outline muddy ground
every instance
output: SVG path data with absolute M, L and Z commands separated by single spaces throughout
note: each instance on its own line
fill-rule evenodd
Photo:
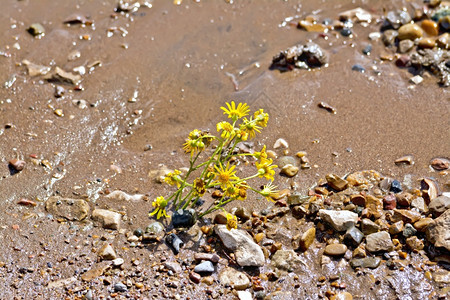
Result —
M 92 267 L 97 258 L 92 251 L 101 239 L 110 241 L 132 269 L 131 258 L 140 259 L 138 266 L 147 272 L 146 290 L 129 297 L 161 299 L 172 296 L 207 298 L 203 282 L 198 287 L 183 276 L 178 287 L 168 292 L 153 285 L 154 263 L 162 256 L 173 259 L 173 254 L 166 246 L 130 248 L 123 233 L 148 226 L 151 201 L 129 202 L 106 200 L 104 193 L 115 190 L 146 194 L 150 200 L 161 194 L 168 193 L 171 188 L 155 183 L 149 173 L 162 167 L 177 168 L 187 165 L 188 159 L 180 146 L 193 128 L 215 131 L 215 125 L 222 117 L 219 107 L 231 100 L 247 102 L 252 109 L 262 108 L 270 114 L 270 124 L 254 142 L 271 148 L 279 137 L 289 142 L 289 152 L 307 151 L 312 167 L 291 178 L 277 176 L 275 183 L 281 188 L 289 188 L 295 183 L 298 191 L 305 192 L 328 172 L 343 175 L 359 170 L 372 169 L 399 180 L 410 179 L 415 185 L 420 177 L 434 177 L 444 193 L 449 191 L 449 173 L 438 173 L 429 166 L 432 158 L 450 156 L 449 90 L 438 85 L 433 75 L 425 76 L 421 84 L 413 85 L 408 81 L 412 74 L 378 58 L 388 51 L 381 42 L 368 41 L 369 32 L 379 31 L 380 24 L 374 21 L 366 28 L 355 23 L 353 39 L 330 33 L 328 40 L 284 22 L 285 18 L 294 17 L 298 20 L 314 13 L 321 18 L 337 19 L 338 13 L 359 6 L 378 16 L 391 9 L 404 7 L 413 10 L 410 1 L 242 1 L 182 1 L 181 6 L 168 1 L 155 1 L 130 13 L 117 12 L 117 1 L 58 1 L 4 0 L 0 14 L 0 83 L 0 194 L 0 235 L 2 247 L 0 253 L 1 299 L 55 299 L 82 297 L 90 284 L 95 296 L 111 297 L 110 285 L 101 280 L 82 284 L 79 275 Z M 91 208 L 108 208 L 123 212 L 127 217 L 121 234 L 92 226 L 92 221 L 76 222 L 60 222 L 45 211 L 45 201 L 52 195 L 89 199 Z M 317 69 L 282 72 L 270 69 L 272 58 L 277 52 L 312 39 L 329 53 L 329 66 Z M 49 82 L 42 76 L 31 77 L 23 63 L 24 59 L 39 65 L 57 67 L 69 71 L 82 65 L 87 69 L 79 85 Z M 392 299 L 398 296 L 392 288 L 376 293 L 359 282 L 351 291 L 355 299 Z M 238 204 L 257 211 L 267 207 L 267 201 L 254 198 Z M 41 23 L 46 33 L 38 39 L 26 31 L 32 23 Z M 26 161 L 25 169 L 16 173 L 7 164 L 14 157 Z M 397 166 L 394 161 L 403 155 L 413 155 L 414 164 Z M 300 279 L 300 287 L 312 299 L 320 296 L 314 286 L 304 287 Z M 75 282 L 52 288 L 48 283 L 74 277 Z M 64 24 L 74 13 L 88 24 Z M 323 100 L 337 109 L 335 115 L 317 106 Z M 17 205 L 21 198 L 33 200 L 38 206 L 32 207 Z M 128 279 L 125 272 L 109 276 L 115 281 Z M 369 42 L 374 46 L 369 56 L 360 53 Z M 364 65 L 366 72 L 362 73 L 351 70 L 354 64 Z M 63 97 L 55 97 L 55 86 L 64 87 Z M 303 282 L 311 282 L 321 270 L 314 269 L 310 279 Z M 75 100 L 85 100 L 88 104 L 83 110 Z M 235 297 L 226 293 L 222 297 Z

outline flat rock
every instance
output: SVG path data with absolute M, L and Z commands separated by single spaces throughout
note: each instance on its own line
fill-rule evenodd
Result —
M 251 300 L 253 299 L 252 294 L 248 291 L 238 291 L 237 293 L 239 300 Z
M 442 247 L 447 249 L 447 251 L 450 251 L 450 210 L 448 210 L 440 216 L 431 222 L 429 224 L 427 228 L 426 233 L 427 240 L 434 244 L 437 247 Z
M 301 261 L 296 252 L 292 250 L 279 250 L 275 252 L 275 253 L 272 257 L 271 265 L 276 269 L 277 269 L 284 272 L 292 272 Z
M 380 226 L 374 222 L 369 219 L 362 219 L 361 224 L 361 228 L 362 232 L 366 235 L 377 232 L 380 230 Z
M 90 208 L 88 202 L 82 199 L 63 198 L 59 196 L 52 196 L 45 202 L 46 209 L 49 213 L 56 217 L 61 217 L 71 221 L 80 221 L 86 218 L 89 212 Z
M 232 287 L 237 290 L 243 290 L 250 286 L 250 281 L 246 274 L 229 267 L 227 267 L 220 272 L 219 276 L 219 280 L 221 284 L 227 286 L 227 285 Z
M 201 273 L 213 273 L 215 270 L 213 263 L 210 261 L 204 261 L 194 267 L 194 272 Z
M 377 257 L 365 257 L 363 258 L 357 258 L 353 259 L 349 262 L 353 269 L 354 268 L 360 267 L 367 268 L 372 268 L 372 269 L 376 268 L 380 265 L 381 261 L 381 259 Z
M 327 174 L 326 177 L 327 182 L 329 186 L 338 191 L 341 191 L 345 189 L 348 185 L 348 184 L 347 180 L 343 179 L 337 175 L 333 174 Z
M 120 227 L 120 223 L 122 216 L 121 214 L 109 210 L 101 209 L 95 209 L 92 213 L 92 219 L 101 223 L 104 228 L 117 230 Z
M 383 231 L 381 232 L 373 233 L 367 236 L 366 237 L 366 249 L 370 252 L 388 251 L 392 251 L 394 247 L 394 246 L 390 237 L 389 233 L 385 232 L 387 231 Z
M 347 250 L 347 246 L 343 244 L 330 244 L 325 247 L 324 254 L 332 256 L 340 256 L 344 255 Z
M 340 231 L 345 231 L 350 228 L 356 225 L 358 221 L 358 214 L 348 211 L 339 211 L 320 209 L 319 212 L 319 217 L 323 220 L 330 224 L 335 230 Z
M 81 275 L 81 279 L 84 281 L 90 281 L 100 276 L 109 268 L 110 268 L 110 263 L 108 262 L 102 262 L 95 265 L 89 270 Z
M 56 67 L 54 71 L 50 73 L 45 75 L 44 78 L 45 79 L 51 82 L 67 83 L 69 84 L 76 85 L 80 83 L 81 81 L 81 77 L 80 75 L 67 72 L 62 69 L 58 67 Z
M 428 207 L 431 213 L 436 217 L 438 217 L 450 208 L 450 197 L 444 196 L 441 196 L 434 198 L 430 203 Z
M 259 245 L 254 242 L 252 238 L 247 232 L 243 230 L 235 229 L 228 230 L 225 225 L 218 225 L 214 228 L 216 233 L 220 238 L 225 247 L 235 252 L 236 259 L 237 263 L 241 266 L 255 266 L 259 267 L 264 265 L 265 261 L 264 253 Z
M 393 222 L 397 222 L 401 220 L 405 223 L 414 223 L 420 219 L 421 218 L 421 214 L 418 212 L 413 211 L 405 209 L 394 209 L 394 216 L 393 214 L 392 220 Z

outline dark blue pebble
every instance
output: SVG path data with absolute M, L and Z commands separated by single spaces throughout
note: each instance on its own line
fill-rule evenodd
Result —
M 390 191 L 395 192 L 393 193 L 398 193 L 402 192 L 402 190 L 401 183 L 397 180 L 393 180 L 393 182 L 391 184 Z
M 195 211 L 191 209 L 192 210 L 184 210 L 180 209 L 175 212 L 172 217 L 172 223 L 173 227 L 178 228 L 188 228 L 192 227 L 195 223 Z
M 362 51 L 363 54 L 366 55 L 370 55 L 370 54 L 372 50 L 372 45 L 370 44 L 368 44 Z
M 351 29 L 349 28 L 343 28 L 341 31 L 341 35 L 345 37 L 347 37 L 351 35 L 352 33 Z
M 116 283 L 114 286 L 114 291 L 119 292 L 123 292 L 127 291 L 127 286 L 122 283 Z
M 362 66 L 358 64 L 356 64 L 352 66 L 352 70 L 355 71 L 362 73 L 366 72 L 365 71 L 365 68 Z

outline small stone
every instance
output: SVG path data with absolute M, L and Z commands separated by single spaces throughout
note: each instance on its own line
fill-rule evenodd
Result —
M 411 22 L 411 17 L 407 11 L 401 10 L 398 10 L 394 11 L 389 11 L 386 16 L 386 20 L 389 26 L 390 25 L 393 29 L 398 29 L 401 25 L 406 24 Z
M 351 36 L 352 34 L 352 30 L 350 28 L 346 27 L 345 27 L 340 31 L 342 32 L 340 32 L 342 36 L 347 37 Z
M 348 20 L 356 22 L 364 22 L 369 23 L 372 21 L 372 17 L 371 13 L 366 10 L 365 10 L 360 7 L 357 8 L 342 12 L 339 15 L 339 19 L 342 21 L 348 21 Z
M 382 40 L 386 47 L 393 46 L 395 43 L 395 39 L 397 38 L 398 34 L 399 33 L 395 30 L 390 29 L 383 32 L 382 39 Z
M 194 267 L 194 272 L 199 273 L 213 273 L 215 270 L 213 263 L 210 261 L 203 261 L 203 262 Z
M 13 159 L 9 161 L 9 165 L 16 171 L 19 172 L 23 170 L 26 164 L 26 162 L 22 160 L 14 159 Z
M 284 148 L 289 148 L 289 145 L 286 140 L 285 140 L 281 138 L 279 138 L 274 144 L 273 148 L 275 149 Z
M 422 213 L 428 213 L 429 210 L 427 204 L 426 206 L 425 200 L 421 197 L 415 197 L 411 202 L 411 208 L 415 208 L 421 212 Z
M 366 197 L 366 201 L 365 208 L 366 208 L 369 215 L 376 219 L 380 218 L 382 214 L 383 204 L 383 200 L 378 198 L 371 195 L 367 195 Z
M 337 175 L 333 174 L 327 174 L 326 177 L 327 182 L 330 187 L 338 191 L 341 191 L 348 187 L 348 182 Z
M 433 199 L 428 206 L 430 211 L 433 215 L 433 216 L 438 217 L 450 208 L 450 197 L 448 197 L 443 195 Z
M 364 234 L 358 229 L 356 227 L 352 227 L 350 228 L 349 228 L 344 236 L 344 242 L 349 245 L 355 247 L 356 247 L 361 243 L 363 238 L 364 238 Z
M 424 218 L 414 223 L 414 227 L 417 231 L 421 232 L 425 232 L 428 226 L 433 220 L 432 218 Z
M 413 195 L 407 192 L 403 192 L 395 195 L 397 203 L 401 206 L 408 207 L 409 207 L 412 201 L 413 197 Z
M 55 87 L 54 96 L 57 98 L 61 98 L 65 94 L 65 90 L 64 87 L 57 85 Z
M 413 211 L 404 209 L 394 209 L 394 214 L 392 217 L 392 221 L 395 222 L 402 220 L 405 223 L 414 223 L 420 219 L 421 218 L 421 214 L 418 212 Z
M 389 231 L 390 234 L 393 235 L 400 234 L 398 233 L 402 232 L 404 225 L 403 221 L 400 220 L 400 221 L 394 223 L 390 226 Z
M 37 36 L 43 36 L 45 33 L 45 28 L 39 23 L 34 23 L 30 25 L 30 26 L 27 30 L 30 34 L 36 37 Z
M 37 203 L 34 201 L 28 199 L 22 198 L 17 202 L 17 204 L 27 206 L 37 206 Z
M 259 233 L 255 234 L 254 238 L 255 242 L 259 244 L 261 240 L 265 238 L 265 234 L 261 232 L 262 233 Z
M 447 32 L 438 37 L 436 41 L 437 45 L 439 48 L 449 50 L 450 48 L 450 34 Z
M 200 283 L 201 279 L 201 275 L 192 271 L 189 274 L 189 279 L 193 282 L 197 284 Z
M 92 213 L 92 219 L 96 221 L 98 221 L 102 224 L 103 228 L 111 229 L 115 229 L 115 230 L 119 229 L 122 216 L 120 213 L 117 213 L 109 210 L 101 209 L 95 209 Z
M 198 261 L 210 261 L 214 263 L 218 263 L 220 259 L 220 258 L 217 254 L 213 253 L 195 253 L 194 255 L 194 259 Z
M 348 292 L 338 292 L 337 294 L 330 297 L 330 300 L 353 300 L 353 299 L 352 295 Z
M 314 242 L 316 233 L 316 229 L 313 227 L 312 227 L 302 234 L 302 235 L 299 242 L 299 247 L 302 251 L 306 251 L 312 244 Z
M 435 158 L 431 160 L 430 164 L 433 168 L 434 169 L 438 171 L 443 171 L 449 169 L 449 167 L 450 163 L 448 159 L 444 158 Z
M 246 274 L 229 267 L 227 267 L 221 271 L 219 275 L 219 280 L 222 285 L 226 286 L 230 286 L 235 289 L 238 290 L 244 290 L 248 287 L 250 286 L 250 281 Z
M 201 281 L 201 282 L 206 284 L 207 285 L 212 285 L 214 282 L 214 278 L 211 276 L 205 276 L 207 277 L 203 277 Z
M 114 291 L 117 292 L 126 292 L 128 290 L 126 285 L 122 283 L 118 283 L 114 284 Z
M 187 210 L 179 209 L 172 216 L 172 223 L 173 227 L 178 228 L 189 228 L 191 227 L 195 224 L 196 220 L 196 215 L 195 210 L 191 209 L 185 209 Z
M 363 258 L 367 256 L 366 252 L 364 247 L 358 246 L 360 247 L 358 247 L 353 251 L 352 256 L 354 258 Z
M 114 267 L 118 267 L 122 265 L 124 263 L 124 259 L 122 258 L 115 258 L 117 259 L 113 259 L 112 264 Z
M 406 224 L 404 228 L 402 233 L 405 238 L 411 237 L 412 236 L 416 234 L 417 232 L 417 230 L 412 226 L 414 225 L 412 225 L 408 223 L 409 224 Z
M 237 292 L 239 300 L 251 300 L 253 299 L 252 294 L 248 291 L 239 291 Z
M 326 255 L 335 256 L 340 256 L 344 255 L 347 250 L 347 246 L 343 244 L 331 244 L 326 246 L 324 252 Z
M 367 236 L 366 237 L 366 249 L 370 252 L 388 251 L 392 251 L 394 248 L 394 246 L 390 237 L 389 233 L 388 233 L 384 231 L 381 232 L 373 233 Z
M 110 244 L 105 242 L 102 247 L 98 250 L 98 256 L 103 260 L 113 260 L 117 258 L 117 256 L 113 248 Z
M 360 267 L 365 268 L 369 268 L 373 269 L 377 268 L 380 264 L 381 263 L 381 259 L 377 257 L 367 257 L 363 258 L 353 259 L 349 262 L 353 269 L 354 268 Z
M 393 180 L 391 184 L 390 191 L 392 191 L 394 193 L 399 193 L 403 191 L 402 186 L 401 188 L 401 183 L 397 180 Z
M 409 23 L 401 26 L 398 31 L 398 38 L 399 40 L 403 40 L 408 39 L 413 41 L 423 36 L 423 32 L 422 28 L 418 25 L 413 23 Z
M 400 53 L 406 53 L 411 50 L 414 46 L 414 42 L 408 39 L 406 39 L 399 42 L 398 51 Z
M 318 23 L 313 23 L 306 20 L 300 20 L 298 24 L 299 27 L 304 29 L 309 32 L 326 32 L 328 31 L 328 27 L 322 24 Z
M 82 77 L 81 76 L 77 74 L 73 74 L 69 72 L 67 72 L 62 69 L 58 67 L 56 67 L 54 71 L 50 73 L 45 75 L 44 78 L 45 79 L 50 82 L 69 83 L 67 84 L 78 85 L 81 81 Z
M 437 184 L 434 179 L 428 178 L 423 178 L 421 181 L 421 186 L 422 196 L 425 200 L 427 204 L 428 204 L 440 194 L 439 192 L 439 188 Z
M 435 47 L 436 45 L 436 39 L 434 38 L 421 38 L 418 43 L 418 47 L 422 49 L 431 49 Z
M 396 66 L 402 68 L 407 67 L 411 65 L 411 58 L 407 55 L 401 55 L 395 62 Z
M 60 217 L 72 221 L 79 221 L 84 220 L 87 216 L 89 212 L 90 208 L 88 202 L 82 199 L 63 198 L 59 196 L 53 196 L 48 199 L 45 203 L 46 210 L 51 214 L 56 217 Z
M 370 54 L 372 50 L 372 46 L 373 45 L 369 44 L 367 45 L 366 45 L 364 49 L 362 51 L 363 54 L 366 55 L 370 55 Z
M 280 168 L 282 168 L 286 166 L 287 165 L 297 166 L 297 159 L 295 157 L 291 156 L 281 156 L 277 161 L 277 166 Z
M 165 242 L 172 248 L 175 254 L 178 254 L 181 248 L 183 247 L 184 243 L 176 234 L 172 233 L 170 235 L 166 236 Z
M 301 261 L 295 251 L 291 250 L 277 250 L 273 256 L 272 255 L 272 260 L 271 265 L 279 271 L 284 272 L 292 272 Z
M 407 165 L 413 165 L 414 163 L 414 157 L 411 155 L 405 155 L 395 160 L 395 164 L 398 165 L 406 164 Z
M 415 75 L 417 76 L 414 76 L 410 78 L 410 82 L 417 85 L 423 82 L 423 77 L 419 75 Z
M 336 231 L 344 231 L 350 228 L 355 226 L 358 220 L 358 214 L 348 211 L 339 211 L 329 210 L 319 209 L 319 217 L 323 220 L 330 224 Z
M 437 23 L 431 20 L 423 20 L 421 24 L 422 29 L 428 34 L 432 36 L 437 36 L 439 33 L 439 27 Z
M 390 210 L 395 209 L 397 204 L 396 197 L 396 196 L 392 194 L 388 194 L 390 195 L 386 195 L 383 199 L 383 203 L 385 211 L 386 210 Z
M 224 212 L 220 212 L 216 214 L 213 221 L 214 224 L 227 224 L 227 222 L 226 213 Z
M 164 265 L 166 268 L 176 274 L 181 274 L 182 272 L 182 268 L 178 262 L 173 261 L 171 262 L 166 262 Z
M 310 199 L 310 196 L 305 196 L 298 192 L 294 192 L 289 195 L 288 194 L 287 201 L 288 205 L 292 206 L 299 205 L 300 205 L 306 202 Z
M 380 226 L 374 222 L 369 219 L 362 219 L 361 224 L 361 228 L 362 232 L 366 235 L 377 232 L 380 230 Z
M 109 262 L 102 262 L 95 265 L 89 270 L 81 275 L 81 279 L 84 281 L 88 282 L 102 275 L 110 266 Z
M 245 221 L 250 219 L 251 218 L 251 214 L 250 213 L 247 209 L 243 207 L 238 207 L 234 213 L 237 217 Z
M 407 237 L 406 242 L 407 246 L 412 250 L 421 250 L 424 248 L 424 244 L 422 240 L 421 240 L 416 236 L 412 236 L 408 238 Z
M 360 206 L 365 207 L 366 201 L 364 195 L 358 194 L 352 194 L 354 195 L 350 195 L 350 201 L 354 204 Z
M 299 168 L 290 164 L 289 164 L 287 165 L 286 165 L 281 169 L 280 174 L 286 175 L 288 177 L 292 177 L 298 174 Z
M 447 251 L 450 251 L 450 210 L 446 210 L 444 213 L 434 220 L 430 222 L 427 228 L 426 233 L 427 240 L 434 244 L 435 247 L 441 247 L 446 248 Z
M 366 72 L 365 71 L 365 69 L 362 65 L 358 64 L 354 64 L 356 65 L 353 65 L 351 69 L 353 70 L 351 71 L 356 71 L 362 73 Z

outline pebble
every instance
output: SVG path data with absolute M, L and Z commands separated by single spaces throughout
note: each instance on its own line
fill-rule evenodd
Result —
M 326 246 L 324 252 L 326 255 L 335 256 L 340 256 L 344 255 L 347 250 L 347 246 L 343 244 L 331 244 Z
M 361 220 L 361 228 L 362 232 L 366 235 L 377 232 L 380 230 L 380 226 L 374 222 L 369 219 L 365 219 L 367 218 Z
M 441 35 L 437 38 L 436 42 L 439 48 L 445 49 L 448 50 L 450 49 L 450 34 L 447 32 Z
M 45 203 L 45 207 L 47 211 L 51 214 L 56 217 L 61 217 L 73 221 L 79 221 L 83 220 L 87 217 L 90 210 L 90 207 L 87 201 L 80 199 L 63 198 L 59 196 L 51 196 Z
M 365 69 L 362 65 L 358 64 L 356 64 L 352 66 L 352 70 L 355 71 L 362 73 L 366 72 L 365 71 Z
M 19 172 L 23 170 L 26 164 L 26 162 L 22 160 L 17 159 L 13 159 L 9 161 L 9 165 L 16 171 Z
M 396 196 L 392 194 L 388 194 L 390 195 L 386 195 L 383 199 L 383 205 L 385 210 L 392 210 L 396 208 L 397 204 Z
M 226 286 L 230 286 L 235 289 L 238 290 L 244 290 L 250 286 L 250 281 L 246 274 L 242 272 L 238 271 L 233 268 L 229 267 L 225 267 L 220 273 L 219 276 L 219 280 L 222 285 Z
M 352 34 L 352 30 L 350 28 L 346 27 L 344 27 L 340 32 L 342 36 L 347 37 L 351 36 Z
M 330 300 L 353 300 L 353 298 L 351 294 L 347 292 L 338 292 L 337 294 L 330 297 Z
M 365 207 L 366 201 L 364 195 L 358 194 L 352 194 L 354 195 L 350 195 L 350 201 L 354 204 L 360 206 Z
M 349 228 L 354 227 L 358 221 L 358 214 L 348 211 L 339 211 L 329 210 L 319 209 L 319 217 L 323 220 L 330 224 L 336 231 L 345 231 Z
M 395 11 L 389 11 L 386 16 L 386 20 L 390 26 L 391 26 L 395 29 L 397 29 L 402 25 L 411 22 L 411 17 L 407 11 L 401 10 L 397 10 Z
M 393 180 L 391 184 L 390 191 L 394 192 L 395 193 L 399 193 L 403 191 L 402 186 L 401 188 L 401 183 L 397 180 Z
M 189 228 L 193 226 L 195 224 L 196 220 L 196 215 L 195 210 L 191 209 L 186 210 L 180 209 L 179 208 L 172 216 L 172 224 L 174 228 Z
M 30 25 L 30 26 L 27 30 L 30 34 L 36 37 L 37 36 L 43 36 L 45 33 L 45 28 L 39 23 L 34 23 Z
M 422 240 L 420 240 L 417 236 L 413 236 L 406 239 L 406 245 L 412 250 L 421 250 L 424 248 L 424 244 Z
M 313 23 L 306 20 L 300 20 L 298 24 L 299 27 L 304 29 L 309 32 L 327 32 L 328 30 L 327 26 L 324 25 L 319 23 Z
M 214 263 L 218 263 L 220 259 L 220 258 L 217 254 L 213 253 L 195 253 L 194 255 L 194 259 L 200 261 L 210 261 Z
M 412 77 L 408 80 L 412 83 L 416 85 L 417 85 L 423 82 L 423 77 L 419 75 L 417 75 Z
M 275 149 L 284 148 L 289 148 L 289 145 L 286 140 L 285 140 L 281 138 L 279 138 L 279 140 L 278 138 L 274 144 L 273 148 Z
M 367 251 L 372 252 L 387 251 L 391 251 L 395 248 L 390 237 L 389 233 L 385 232 L 387 231 L 383 231 L 381 232 L 373 233 L 366 236 L 366 247 Z
M 178 262 L 172 261 L 170 262 L 166 262 L 164 265 L 166 268 L 176 274 L 178 274 L 182 273 L 182 268 Z
M 119 292 L 126 292 L 127 290 L 127 286 L 125 284 L 121 283 L 117 283 L 115 284 L 114 285 L 114 291 Z
M 363 258 L 352 259 L 349 264 L 354 268 L 361 267 L 366 268 L 370 268 L 374 269 L 378 267 L 380 265 L 381 261 L 381 259 L 377 257 L 367 257 Z
M 427 213 L 429 211 L 428 206 L 427 206 L 423 197 L 415 197 L 411 202 L 411 208 L 415 208 L 421 212 L 423 213 Z
M 403 40 L 408 39 L 413 41 L 417 39 L 422 38 L 423 34 L 423 32 L 422 28 L 418 25 L 413 23 L 409 23 L 409 24 L 402 25 L 398 30 L 398 38 L 399 40 Z
M 355 247 L 356 247 L 361 243 L 363 238 L 364 238 L 364 234 L 357 228 L 356 227 L 352 227 L 350 228 L 349 228 L 344 236 L 344 242 L 349 245 Z
M 201 279 L 201 278 L 200 274 L 196 273 L 192 271 L 189 273 L 189 277 L 191 281 L 197 284 L 200 283 Z
M 204 261 L 194 267 L 194 272 L 199 273 L 213 273 L 215 270 L 213 263 L 210 261 Z
M 414 157 L 411 155 L 406 155 L 401 157 L 397 159 L 396 159 L 394 163 L 397 165 L 407 164 L 408 165 L 413 165 L 414 163 Z
M 429 209 L 433 216 L 438 217 L 441 215 L 450 208 L 450 197 L 448 197 L 443 195 L 433 199 L 429 204 Z
M 401 55 L 395 62 L 396 66 L 399 67 L 407 67 L 411 65 L 411 60 L 409 56 L 407 55 Z
M 406 238 L 410 237 L 416 234 L 417 232 L 417 230 L 409 223 L 404 226 L 402 234 Z
M 327 182 L 330 187 L 338 191 L 341 191 L 347 188 L 348 184 L 348 182 L 337 175 L 333 174 L 328 174 L 324 177 L 326 177 Z
M 109 243 L 105 242 L 102 247 L 98 250 L 98 256 L 103 260 L 113 260 L 117 258 L 117 256 L 113 248 Z
M 290 165 L 297 166 L 297 159 L 295 157 L 291 156 L 282 156 L 277 160 L 277 164 L 279 168 L 282 168 L 286 166 L 286 165 Z
M 184 243 L 176 234 L 172 233 L 170 235 L 166 236 L 165 242 L 172 248 L 175 254 L 178 254 L 181 248 L 183 247 Z
M 420 219 L 421 218 L 421 214 L 418 212 L 413 211 L 405 209 L 394 209 L 394 214 L 391 218 L 393 222 L 396 222 L 401 220 L 405 223 L 414 223 Z
M 316 229 L 313 227 L 312 227 L 307 230 L 307 231 L 303 233 L 300 239 L 299 246 L 299 247 L 302 251 L 306 251 L 312 244 L 314 242 L 316 233 Z
M 120 213 L 117 213 L 109 210 L 103 209 L 95 209 L 92 213 L 92 219 L 96 221 L 98 221 L 102 224 L 103 228 L 118 230 L 120 228 L 120 224 L 122 216 Z
M 239 291 L 237 292 L 239 300 L 251 300 L 253 299 L 252 294 L 248 291 Z
M 419 48 L 426 49 L 431 49 L 435 47 L 436 45 L 436 39 L 434 38 L 423 38 L 419 41 L 418 46 Z
M 382 40 L 385 45 L 385 46 L 389 47 L 394 45 L 395 43 L 395 39 L 397 38 L 398 34 L 399 33 L 395 30 L 390 29 L 385 31 L 384 31 L 382 36 Z
M 286 175 L 288 177 L 293 177 L 298 174 L 299 168 L 293 165 L 289 164 L 288 164 L 281 168 L 280 174 Z
M 448 159 L 444 158 L 435 158 L 431 160 L 430 164 L 434 170 L 441 171 L 449 169 L 449 167 L 450 163 Z
M 31 200 L 23 198 L 21 198 L 17 203 L 17 204 L 27 206 L 37 206 L 37 203 Z
M 426 233 L 427 240 L 434 244 L 435 247 L 444 247 L 448 251 L 450 251 L 450 210 L 448 210 L 437 218 L 430 222 L 427 228 Z
M 369 44 L 367 45 L 366 45 L 364 49 L 362 51 L 363 54 L 366 55 L 370 55 L 370 54 L 372 50 L 372 46 L 373 45 Z
M 414 223 L 414 227 L 417 231 L 421 232 L 425 232 L 428 226 L 433 220 L 432 218 L 423 218 L 418 221 Z
M 413 199 L 413 195 L 407 192 L 403 192 L 395 195 L 397 203 L 401 206 L 408 207 L 410 206 Z
M 402 232 L 404 225 L 403 221 L 400 220 L 400 221 L 393 223 L 389 228 L 389 232 L 391 235 L 395 235 L 400 233 L 401 232 Z
M 423 20 L 421 24 L 422 29 L 428 34 L 433 36 L 437 36 L 439 33 L 439 27 L 437 23 L 431 20 Z

